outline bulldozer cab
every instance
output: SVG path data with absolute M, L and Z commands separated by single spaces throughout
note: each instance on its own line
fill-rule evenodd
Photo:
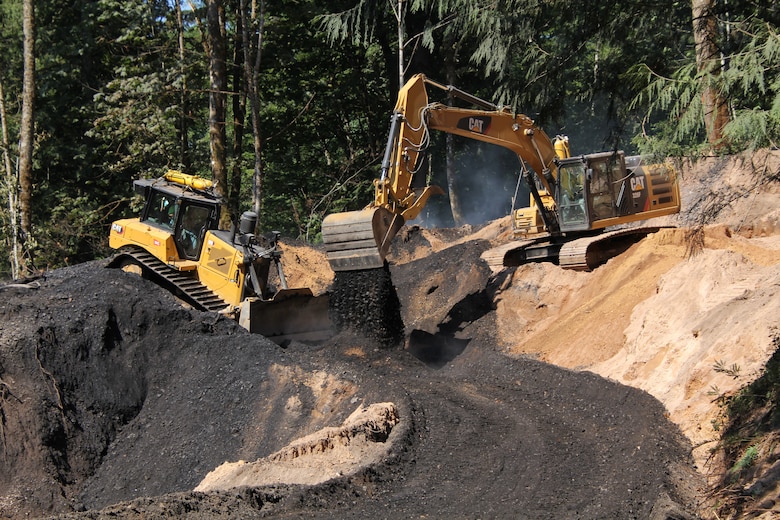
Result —
M 189 260 L 198 260 L 201 252 L 204 238 L 207 230 L 215 228 L 217 220 L 213 218 L 215 213 L 214 208 L 183 200 L 180 206 L 180 215 L 179 224 L 175 231 L 175 242 L 180 255 Z
M 140 217 L 141 221 L 168 232 L 173 236 L 179 258 L 189 260 L 199 260 L 206 231 L 218 228 L 220 205 L 216 198 L 204 193 L 194 191 L 189 188 L 168 184 L 155 185 L 154 181 L 142 180 L 135 183 L 136 192 L 144 196 L 146 202 Z
M 155 189 L 151 193 L 147 200 L 141 220 L 160 228 L 172 232 L 176 221 L 176 210 L 177 208 L 175 196 L 163 192 Z

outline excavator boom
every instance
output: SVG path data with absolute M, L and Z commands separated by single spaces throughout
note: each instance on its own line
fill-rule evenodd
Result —
M 439 84 L 418 73 L 401 88 L 391 117 L 390 130 L 380 176 L 375 182 L 374 200 L 361 211 L 330 214 L 323 220 L 322 233 L 329 261 L 335 272 L 383 267 L 391 242 L 405 222 L 417 217 L 431 195 L 443 193 L 436 185 L 413 189 L 416 174 L 421 170 L 423 156 L 430 142 L 430 130 L 436 130 L 503 147 L 517 154 L 531 198 L 527 207 L 512 210 L 514 235 L 523 240 L 515 246 L 505 246 L 503 258 L 515 261 L 557 261 L 564 255 L 568 260 L 561 264 L 572 269 L 591 268 L 595 259 L 617 250 L 618 238 L 629 237 L 632 233 L 613 234 L 600 245 L 596 236 L 606 228 L 677 213 L 680 209 L 680 195 L 675 171 L 668 165 L 644 164 L 641 157 L 626 158 L 621 150 L 571 157 L 566 136 L 558 136 L 553 140 L 527 116 L 515 113 L 453 87 Z M 428 87 L 437 88 L 477 108 L 461 108 L 428 101 Z M 576 248 L 565 244 L 581 238 Z
M 397 103 L 391 116 L 389 135 L 379 178 L 374 181 L 375 189 L 374 200 L 364 210 L 330 214 L 323 220 L 322 233 L 329 261 L 334 272 L 382 267 L 392 240 L 406 221 L 416 218 L 432 195 L 445 193 L 439 186 L 431 185 L 416 189 L 412 187 L 415 176 L 421 168 L 423 155 L 428 148 L 431 130 L 440 130 L 509 148 L 526 160 L 534 171 L 544 172 L 541 181 L 544 190 L 549 192 L 554 175 L 555 148 L 546 134 L 524 115 L 516 115 L 507 110 L 451 86 L 445 86 L 418 74 L 411 78 L 399 92 Z M 427 87 L 437 88 L 480 108 L 476 110 L 454 108 L 438 103 L 429 103 Z M 545 207 L 539 195 L 539 206 Z M 553 226 L 553 219 L 548 217 L 549 224 Z

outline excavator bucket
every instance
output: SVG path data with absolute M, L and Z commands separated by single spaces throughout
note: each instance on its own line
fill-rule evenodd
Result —
M 307 342 L 318 342 L 325 341 L 333 335 L 334 331 L 329 315 L 329 295 L 325 294 L 315 297 L 309 288 L 279 290 L 272 300 L 262 300 L 258 298 L 249 298 L 241 302 L 238 321 L 240 325 L 253 333 L 261 334 L 278 344 L 283 345 L 292 340 Z
M 328 259 L 333 271 L 346 271 L 377 268 L 382 267 L 392 240 L 404 224 L 404 218 L 382 207 L 377 207 L 356 211 L 331 214 L 325 217 L 322 226 L 322 234 Z

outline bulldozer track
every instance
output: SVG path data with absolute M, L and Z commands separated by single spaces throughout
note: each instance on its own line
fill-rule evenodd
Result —
M 227 303 L 199 281 L 194 275 L 187 272 L 178 270 L 166 264 L 142 248 L 129 247 L 124 249 L 110 261 L 107 267 L 121 267 L 130 263 L 140 266 L 144 272 L 144 276 L 157 283 L 184 300 L 198 310 L 219 312 L 224 310 L 228 307 Z

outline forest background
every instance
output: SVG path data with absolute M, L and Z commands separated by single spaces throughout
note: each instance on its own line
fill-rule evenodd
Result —
M 401 82 L 417 72 L 530 116 L 550 135 L 568 134 L 574 155 L 609 150 L 688 157 L 775 146 L 780 132 L 780 7 L 774 2 L 739 0 L 624 0 L 619 2 L 543 0 L 283 0 L 271 4 L 261 0 L 123 0 L 0 0 L 0 112 L 3 156 L 0 219 L 0 279 L 17 278 L 42 270 L 110 255 L 106 240 L 111 220 L 133 215 L 139 208 L 131 193 L 133 179 L 159 177 L 170 168 L 214 179 L 233 216 L 251 208 L 259 213 L 261 230 L 318 243 L 321 219 L 328 213 L 361 208 L 372 200 L 372 187 L 385 147 L 390 113 Z M 433 135 L 426 180 L 446 188 L 447 196 L 432 200 L 419 220 L 422 225 L 472 225 L 508 214 L 521 165 L 505 151 L 446 135 Z

